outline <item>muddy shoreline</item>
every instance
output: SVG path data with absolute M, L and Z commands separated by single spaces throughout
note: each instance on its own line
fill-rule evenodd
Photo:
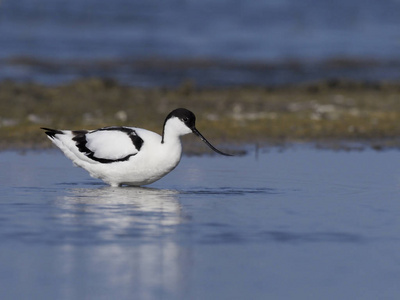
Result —
M 242 86 L 215 88 L 200 88 L 188 81 L 176 88 L 141 88 L 122 85 L 115 81 L 94 78 L 81 80 L 55 86 L 50 86 L 33 83 L 19 83 L 7 80 L 0 82 L 0 149 L 14 149 L 47 148 L 51 146 L 40 129 L 41 126 L 67 129 L 94 129 L 101 126 L 122 125 L 141 127 L 161 133 L 164 118 L 174 108 L 185 107 L 193 111 L 197 117 L 197 126 L 214 144 L 227 148 L 235 149 L 240 152 L 244 145 L 289 145 L 293 143 L 312 143 L 318 146 L 336 149 L 371 147 L 377 149 L 400 148 L 400 82 L 363 82 L 339 80 L 332 80 L 276 87 Z M 186 153 L 200 153 L 207 150 L 192 137 L 185 137 Z

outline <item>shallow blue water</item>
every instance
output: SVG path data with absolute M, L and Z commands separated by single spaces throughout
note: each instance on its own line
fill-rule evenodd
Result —
M 84 170 L 72 167 L 70 162 L 57 152 L 0 153 L 1 172 L 0 177 L 0 297 L 5 299 L 230 299 L 397 299 L 400 295 L 399 281 L 400 277 L 400 221 L 398 214 L 400 207 L 400 174 L 398 163 L 399 151 L 332 152 L 300 147 L 283 151 L 271 150 L 265 153 L 231 158 L 216 156 L 184 157 L 176 170 L 161 180 L 146 188 L 111 188 L 88 176 Z

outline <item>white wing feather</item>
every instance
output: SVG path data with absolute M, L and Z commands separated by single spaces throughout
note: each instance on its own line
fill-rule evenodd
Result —
M 132 141 L 130 137 L 125 133 L 120 131 L 114 130 L 107 130 L 103 131 L 96 131 L 90 132 L 86 134 L 86 139 L 87 141 L 86 146 L 89 150 L 93 152 L 95 157 L 104 159 L 108 159 L 112 160 L 121 159 L 129 155 L 135 155 L 138 151 Z

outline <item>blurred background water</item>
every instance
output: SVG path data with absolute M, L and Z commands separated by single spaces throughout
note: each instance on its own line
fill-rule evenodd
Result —
M 46 83 L 58 83 L 89 76 L 96 76 L 113 78 L 126 83 L 145 86 L 174 85 L 188 79 L 202 85 L 261 84 L 283 84 L 310 80 L 342 77 L 366 80 L 394 80 L 400 78 L 400 0 L 371 1 L 351 0 L 324 1 L 307 0 L 303 1 L 287 0 L 248 1 L 240 0 L 196 1 L 188 0 L 152 1 L 56 0 L 2 0 L 0 4 L 0 79 L 34 80 Z

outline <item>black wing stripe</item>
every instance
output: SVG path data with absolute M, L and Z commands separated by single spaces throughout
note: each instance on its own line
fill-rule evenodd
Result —
M 143 139 L 138 136 L 135 130 L 132 129 L 127 127 L 117 126 L 109 126 L 111 127 L 107 127 L 96 130 L 97 131 L 110 131 L 114 130 L 123 132 L 127 134 L 130 138 L 133 144 L 139 152 L 143 144 Z
M 89 131 L 81 130 L 79 131 L 73 131 L 74 138 L 73 139 L 76 143 L 78 150 L 83 153 L 89 158 L 95 161 L 106 164 L 109 163 L 119 162 L 126 161 L 132 156 L 136 155 L 136 153 L 128 155 L 122 158 L 116 159 L 109 159 L 96 157 L 94 152 L 87 148 L 86 143 L 87 145 L 86 135 Z M 131 138 L 132 142 L 139 151 L 144 141 L 138 136 L 134 130 L 124 127 L 114 127 L 108 127 L 96 130 L 96 131 L 111 130 L 116 130 L 124 132 Z

